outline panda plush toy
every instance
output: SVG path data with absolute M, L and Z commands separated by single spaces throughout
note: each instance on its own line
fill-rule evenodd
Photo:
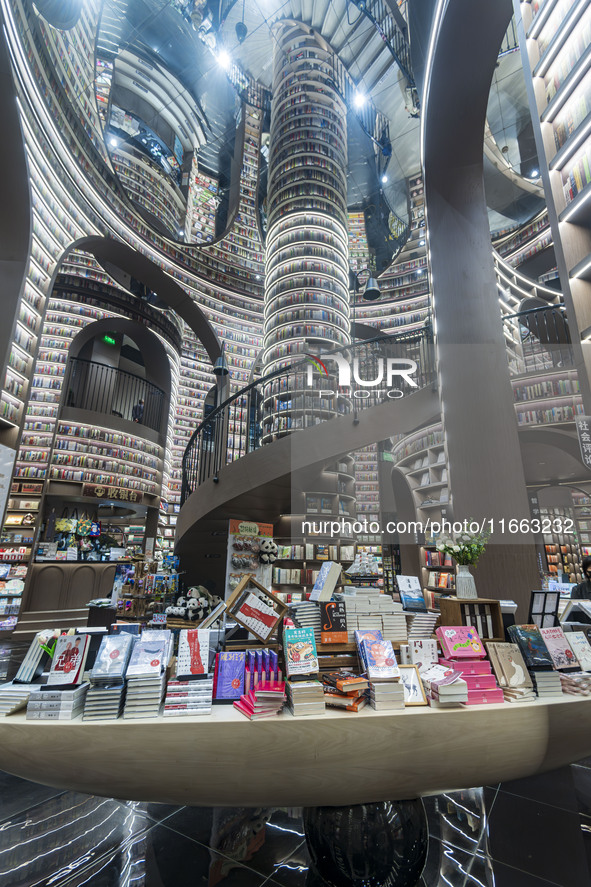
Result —
M 259 559 L 262 564 L 271 564 L 277 559 L 278 547 L 272 538 L 264 538 L 260 540 L 259 549 Z

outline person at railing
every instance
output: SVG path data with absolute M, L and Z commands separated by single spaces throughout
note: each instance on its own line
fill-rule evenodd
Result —
M 140 399 L 137 404 L 135 404 L 132 410 L 132 420 L 137 423 L 141 423 L 143 419 L 144 409 L 144 403 L 143 399 Z

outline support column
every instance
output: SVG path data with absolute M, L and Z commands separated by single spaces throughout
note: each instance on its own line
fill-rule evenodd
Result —
M 427 66 L 423 106 L 423 154 L 441 404 L 446 443 L 454 520 L 470 519 L 493 521 L 494 532 L 490 545 L 475 574 L 479 595 L 514 599 L 519 603 L 518 619 L 526 619 L 530 591 L 540 583 L 532 535 L 509 532 L 509 520 L 528 520 L 530 515 L 495 277 L 483 182 L 483 135 L 488 95 L 499 46 L 511 16 L 511 0 L 500 0 L 492 4 L 475 4 L 470 0 L 453 0 L 442 15 L 431 64 Z

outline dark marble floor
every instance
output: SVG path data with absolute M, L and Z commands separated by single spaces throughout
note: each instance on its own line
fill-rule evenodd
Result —
M 202 885 L 228 887 L 274 887 L 322 887 L 325 883 L 311 871 L 301 809 L 239 809 L 176 807 L 93 797 L 34 784 L 0 772 L 0 887 L 34 887 L 41 884 L 56 887 L 181 887 Z M 427 861 L 418 887 L 591 887 L 591 758 L 539 777 L 425 798 L 429 835 Z M 20 659 L 20 651 L 0 645 L 0 680 L 11 677 L 12 664 Z M 384 845 L 383 831 L 371 835 L 376 847 Z M 334 887 L 345 883 L 335 874 Z

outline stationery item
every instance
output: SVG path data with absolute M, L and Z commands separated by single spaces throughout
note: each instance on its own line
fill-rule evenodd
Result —
M 445 657 L 452 660 L 466 658 L 477 659 L 486 657 L 486 651 L 475 629 L 471 626 L 441 626 L 435 631 Z

